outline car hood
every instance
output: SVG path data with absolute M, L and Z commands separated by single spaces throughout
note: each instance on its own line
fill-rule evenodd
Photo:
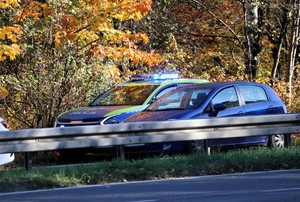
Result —
M 181 119 L 185 117 L 191 110 L 170 110 L 166 111 L 143 111 L 136 114 L 125 120 L 124 122 L 130 122 L 155 121 L 163 121 L 175 119 Z
M 95 119 L 100 118 L 98 119 L 105 117 L 106 115 L 107 114 L 113 111 L 131 107 L 132 106 L 99 106 L 95 107 L 85 107 L 72 110 L 64 113 L 59 116 L 58 119 L 60 121 L 80 121 L 86 119 Z

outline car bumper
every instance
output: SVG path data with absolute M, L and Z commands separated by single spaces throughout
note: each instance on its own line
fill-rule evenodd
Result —
M 15 157 L 14 153 L 7 153 L 3 154 L 0 154 L 0 165 L 3 165 L 11 162 L 14 161 Z

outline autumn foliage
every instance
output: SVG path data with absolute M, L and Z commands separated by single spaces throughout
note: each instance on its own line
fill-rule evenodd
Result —
M 55 117 L 61 112 L 78 105 L 85 105 L 98 94 L 110 86 L 122 80 L 121 73 L 126 80 L 130 74 L 130 67 L 134 65 L 141 66 L 153 66 L 161 61 L 161 56 L 152 49 L 143 49 L 139 48 L 150 42 L 147 34 L 130 29 L 127 25 L 136 23 L 151 11 L 152 0 L 119 0 L 102 0 L 40 1 L 26 0 L 18 1 L 1 1 L 0 5 L 6 12 L 0 25 L 0 60 L 6 68 L 2 68 L 0 82 L 10 93 L 6 100 L 7 115 L 11 122 L 18 123 L 12 127 L 19 128 L 26 128 L 51 126 Z
M 3 61 L 7 59 L 13 60 L 17 57 L 15 56 L 21 53 L 21 51 L 20 47 L 17 43 L 17 40 L 20 34 L 22 34 L 22 31 L 19 25 L 13 23 L 8 23 L 2 22 L 5 20 L 1 20 L 3 21 L 0 21 L 0 61 Z M 3 13 L 8 13 L 12 15 L 14 15 L 19 5 L 17 0 L 8 0 L 0 2 L 0 9 L 1 9 Z
M 29 18 L 36 20 L 53 21 L 52 35 L 56 47 L 65 45 L 70 43 L 75 45 L 78 51 L 83 52 L 99 59 L 103 59 L 109 57 L 116 60 L 124 58 L 135 63 L 144 62 L 151 66 L 159 62 L 161 57 L 153 51 L 149 52 L 143 52 L 138 49 L 138 43 L 148 43 L 149 40 L 146 34 L 140 33 L 133 33 L 129 30 L 123 29 L 115 25 L 116 19 L 120 22 L 131 20 L 138 21 L 151 10 L 151 0 L 143 0 L 139 1 L 133 0 L 120 1 L 106 0 L 95 0 L 55 1 L 52 3 L 41 3 L 38 1 L 32 1 L 23 1 L 22 6 L 17 17 L 17 21 L 23 21 Z
M 78 51 L 84 51 L 88 54 L 101 58 L 106 57 L 111 57 L 115 59 L 125 58 L 127 60 L 132 60 L 135 64 L 142 61 L 145 62 L 150 66 L 159 62 L 161 57 L 153 51 L 147 53 L 139 50 L 137 44 L 140 43 L 148 43 L 149 40 L 146 34 L 140 33 L 133 33 L 128 30 L 118 30 L 114 24 L 114 20 L 125 21 L 131 20 L 138 21 L 151 10 L 151 0 L 144 0 L 140 1 L 130 0 L 125 1 L 95 0 L 85 1 L 81 0 L 73 1 L 53 1 L 53 3 L 42 3 L 38 1 L 25 0 L 18 4 L 17 0 L 11 0 L 9 1 L 4 1 L 0 3 L 0 8 L 14 13 L 15 19 L 13 23 L 20 23 L 25 21 L 30 18 L 36 21 L 47 21 L 54 20 L 55 22 L 53 29 L 53 38 L 56 46 L 62 46 L 69 43 L 74 43 L 77 47 Z M 20 24 L 13 24 L 13 25 L 0 27 L 0 39 L 2 42 L 0 46 L 0 60 L 2 61 L 7 59 L 14 60 L 16 56 L 21 53 L 20 46 L 16 44 L 18 37 L 23 33 Z
M 133 73 L 150 73 L 156 71 L 178 71 L 183 77 L 204 78 L 212 81 L 253 80 L 271 85 L 285 102 L 291 112 L 299 111 L 300 106 L 299 99 L 300 82 L 298 78 L 300 73 L 298 53 L 300 49 L 291 40 L 299 27 L 294 24 L 299 8 L 290 1 L 282 1 L 194 0 L 31 0 L 0 0 L 0 80 L 1 92 L 6 95 L 4 102 L 6 119 L 11 123 L 11 128 L 28 128 L 52 126 L 55 118 L 59 114 L 72 108 L 86 105 L 99 94 L 115 84 L 128 79 Z M 252 6 L 259 11 L 258 21 L 264 26 L 257 27 L 258 32 L 253 35 L 245 25 L 245 9 L 250 15 Z M 247 43 L 248 37 L 254 37 L 257 47 L 252 47 L 253 43 Z M 249 59 L 256 59 L 253 68 L 249 68 Z M 291 63 L 292 46 L 296 52 Z M 255 70 L 255 74 L 250 74 L 248 70 Z M 251 58 L 253 50 L 256 54 Z M 252 51 L 247 52 L 250 47 Z

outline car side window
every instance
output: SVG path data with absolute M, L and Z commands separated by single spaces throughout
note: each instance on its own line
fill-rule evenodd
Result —
M 180 108 L 181 102 L 183 95 L 182 93 L 177 92 L 175 93 L 174 93 L 166 97 L 163 101 L 158 104 L 157 104 L 156 108 L 160 110 L 165 109 L 171 109 Z
M 240 91 L 246 105 L 256 103 L 267 101 L 268 101 L 268 97 L 267 97 L 266 93 L 262 87 L 256 86 L 239 86 Z
M 234 87 L 230 87 L 225 89 L 224 89 L 219 92 L 212 100 L 212 103 L 213 105 L 218 104 L 224 104 L 226 107 L 226 109 L 235 107 L 239 106 L 239 102 L 236 91 Z

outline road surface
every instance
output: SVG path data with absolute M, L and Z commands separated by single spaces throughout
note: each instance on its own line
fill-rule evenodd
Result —
M 241 201 L 246 202 L 300 202 L 300 170 L 288 170 L 284 171 L 258 172 L 237 174 L 206 176 L 194 177 L 178 179 L 132 182 L 76 187 L 34 191 L 10 193 L 4 193 L 0 194 L 0 201 L 11 202 L 36 202 L 40 201 L 45 202 L 82 202 L 86 201 L 91 202 L 109 202 L 113 201 L 124 202 L 154 202 L 159 201 L 170 202 L 168 201 L 177 202 L 187 201 L 190 202 L 198 201 L 213 202 L 237 202 Z

